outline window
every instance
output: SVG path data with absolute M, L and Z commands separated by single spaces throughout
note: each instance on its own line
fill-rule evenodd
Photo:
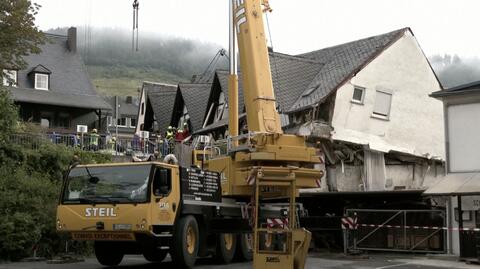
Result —
M 45 74 L 36 73 L 35 76 L 35 89 L 46 90 L 50 89 L 49 88 L 49 75 Z
M 107 124 L 108 126 L 112 126 L 113 124 L 113 120 L 112 116 L 107 116 Z
M 123 118 L 118 118 L 117 121 L 117 126 L 122 127 L 126 127 L 127 125 L 127 118 L 125 117 L 121 117 Z
M 60 113 L 58 116 L 58 122 L 57 127 L 68 128 L 70 128 L 70 116 L 66 113 Z
M 11 86 L 16 87 L 17 85 L 17 71 L 15 70 L 3 70 L 3 85 L 6 86 Z
M 288 126 L 290 123 L 289 115 L 285 114 L 280 114 L 281 126 L 282 127 Z
M 350 100 L 354 103 L 363 104 L 364 100 L 365 90 L 365 88 L 355 86 L 353 92 L 352 100 Z
M 188 113 L 188 111 L 186 107 L 187 106 L 184 106 L 183 111 L 183 113 L 178 122 L 177 128 L 178 127 L 179 129 L 183 129 L 183 124 L 186 123 L 188 124 L 188 119 L 189 121 L 190 117 Z
M 377 90 L 376 93 L 375 106 L 374 104 L 373 116 L 376 117 L 386 119 L 390 118 L 389 117 L 390 111 L 392 98 L 392 94 L 393 93 L 382 90 Z
M 223 92 L 221 92 L 219 98 L 218 103 L 217 110 L 215 114 L 215 121 L 218 121 L 222 119 L 223 114 L 225 107 L 225 97 Z
M 142 101 L 141 108 L 141 115 L 144 115 L 144 104 Z
M 40 122 L 40 126 L 45 128 L 49 128 L 50 126 L 50 119 L 46 118 L 41 118 Z
M 136 126 L 136 119 L 135 118 L 131 118 L 130 121 L 130 128 L 135 128 Z

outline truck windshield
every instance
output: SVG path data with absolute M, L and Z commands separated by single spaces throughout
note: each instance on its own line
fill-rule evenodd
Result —
M 151 165 L 132 165 L 129 166 L 93 167 L 76 167 L 70 171 L 65 187 L 63 198 L 63 203 L 87 204 L 96 203 L 139 203 L 147 201 L 147 195 Z

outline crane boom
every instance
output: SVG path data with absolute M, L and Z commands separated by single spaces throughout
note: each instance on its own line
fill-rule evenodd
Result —
M 276 109 L 276 104 L 269 60 L 263 20 L 263 15 L 262 0 L 236 0 L 235 3 L 235 12 L 234 17 L 239 49 L 240 59 L 240 64 L 243 76 L 245 104 L 246 108 L 248 127 L 249 131 L 256 132 L 281 134 L 282 132 L 279 114 Z

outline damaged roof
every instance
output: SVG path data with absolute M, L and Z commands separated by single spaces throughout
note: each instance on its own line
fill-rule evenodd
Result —
M 384 34 L 374 36 L 343 44 L 299 55 L 298 56 L 322 62 L 323 66 L 316 76 L 302 94 L 299 94 L 297 99 L 287 112 L 293 112 L 305 109 L 307 107 L 311 107 L 323 100 L 331 93 L 340 87 L 383 51 L 405 34 L 406 30 L 411 32 L 410 28 L 404 28 Z
M 177 86 L 175 85 L 166 84 L 150 82 L 143 82 L 143 91 L 145 91 L 146 97 L 148 101 L 147 104 L 150 103 L 157 122 L 159 126 L 169 126 L 170 122 L 175 100 L 177 90 Z
M 202 128 L 205 115 L 207 109 L 207 105 L 209 96 L 212 86 L 213 85 L 209 83 L 201 84 L 192 84 L 180 83 L 178 87 L 190 117 L 190 123 L 194 131 Z
M 283 54 L 275 52 L 270 52 L 269 54 L 272 77 L 275 96 L 280 113 L 287 111 L 294 103 L 300 94 L 302 94 L 307 87 L 320 71 L 323 65 L 323 64 L 315 60 Z M 222 90 L 227 97 L 228 95 L 228 78 L 229 72 L 224 70 L 217 70 L 216 74 L 220 83 Z M 244 111 L 243 80 L 241 72 L 239 72 L 239 97 L 238 99 L 240 112 Z

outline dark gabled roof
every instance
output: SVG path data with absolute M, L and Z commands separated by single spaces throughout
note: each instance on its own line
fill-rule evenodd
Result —
M 411 32 L 410 28 L 403 28 L 384 34 L 375 36 L 319 50 L 299 55 L 298 56 L 318 61 L 323 63 L 323 67 L 305 91 L 298 98 L 289 110 L 291 112 L 302 110 L 307 107 L 313 106 L 325 98 L 341 86 L 358 72 L 366 65 L 375 58 L 383 51 L 405 34 L 406 30 Z
M 46 34 L 48 40 L 45 44 L 40 46 L 42 52 L 38 54 L 33 54 L 23 57 L 28 65 L 26 69 L 18 70 L 18 79 L 17 84 L 18 88 L 9 87 L 15 101 L 19 102 L 34 103 L 53 105 L 58 105 L 94 109 L 101 109 L 110 110 L 111 108 L 96 92 L 89 78 L 85 67 L 78 53 L 72 52 L 68 49 L 66 36 Z M 35 69 L 42 73 L 50 73 L 49 89 L 47 92 L 42 90 L 35 90 L 33 83 L 28 74 Z
M 439 98 L 451 96 L 463 95 L 473 93 L 480 93 L 480 81 L 476 81 L 469 83 L 460 85 L 450 88 L 435 92 L 431 93 L 430 96 L 435 98 Z
M 69 94 L 58 92 L 42 90 L 38 90 L 18 88 L 14 88 L 10 87 L 12 96 L 15 102 L 22 103 L 45 104 L 49 105 L 67 107 L 71 107 L 89 109 L 95 109 L 112 110 L 111 106 L 106 103 L 103 98 L 102 98 L 97 95 Z
M 40 64 L 31 69 L 31 72 L 30 70 L 29 74 L 32 73 L 38 73 L 51 74 L 51 71 L 47 68 L 44 66 Z
M 143 89 L 146 94 L 146 98 L 151 105 L 154 115 L 160 129 L 162 129 L 167 127 L 170 123 L 177 91 L 177 85 L 164 84 L 151 82 L 143 82 Z
M 321 69 L 323 65 L 317 61 L 275 52 L 270 52 L 269 55 L 275 96 L 280 113 L 281 112 L 287 111 L 294 103 L 300 94 L 306 90 L 308 86 Z M 216 73 L 223 91 L 226 96 L 228 95 L 228 79 L 229 71 L 217 70 Z M 243 83 L 241 71 L 239 73 L 239 111 L 242 112 L 244 108 Z
M 190 117 L 190 124 L 194 131 L 202 128 L 203 123 L 205 115 L 207 108 L 208 98 L 213 84 L 185 84 L 181 83 L 178 87 L 182 96 L 184 102 Z

